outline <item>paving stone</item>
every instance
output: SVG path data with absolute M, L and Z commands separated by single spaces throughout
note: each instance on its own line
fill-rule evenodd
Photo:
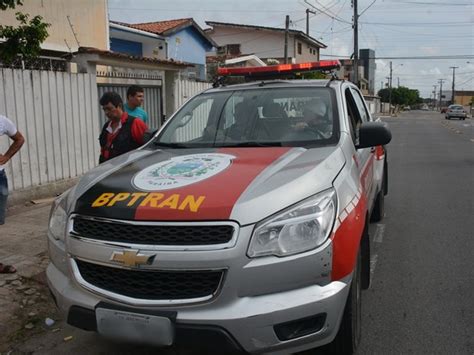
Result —
M 24 294 L 28 295 L 32 295 L 36 293 L 37 290 L 34 288 L 29 288 L 31 289 L 26 289 L 28 290 L 24 291 Z
M 13 275 L 9 275 L 5 277 L 5 281 L 10 282 L 14 281 L 18 279 L 19 279 L 19 275 L 17 274 L 11 274 Z

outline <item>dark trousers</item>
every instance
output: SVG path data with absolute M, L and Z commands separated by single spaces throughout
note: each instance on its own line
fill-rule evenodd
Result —
M 4 170 L 0 171 L 0 225 L 4 224 L 5 220 L 6 207 L 8 194 L 8 183 L 6 174 Z

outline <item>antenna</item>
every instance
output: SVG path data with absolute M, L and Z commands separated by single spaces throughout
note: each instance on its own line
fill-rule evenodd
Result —
M 68 22 L 69 24 L 75 39 L 78 47 L 80 47 L 80 45 L 79 41 L 77 37 L 77 35 L 74 29 L 74 27 L 70 19 L 70 17 L 71 16 L 67 15 Z
M 71 47 L 69 45 L 66 39 L 64 39 L 64 41 L 69 51 L 69 53 L 72 53 Z

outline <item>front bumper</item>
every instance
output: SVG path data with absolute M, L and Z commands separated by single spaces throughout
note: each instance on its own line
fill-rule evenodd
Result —
M 48 284 L 58 306 L 71 325 L 88 330 L 96 330 L 95 310 L 99 303 L 125 307 L 132 312 L 139 313 L 162 312 L 176 312 L 175 323 L 176 335 L 174 345 L 182 343 L 195 349 L 201 348 L 191 344 L 183 329 L 196 329 L 205 333 L 206 337 L 198 338 L 198 345 L 214 344 L 204 339 L 214 335 L 217 342 L 225 343 L 229 349 L 254 353 L 286 354 L 324 345 L 332 341 L 336 335 L 342 317 L 352 275 L 338 281 L 330 281 L 332 263 L 332 244 L 330 240 L 318 248 L 304 253 L 283 258 L 269 257 L 250 259 L 245 257 L 253 226 L 240 227 L 238 241 L 234 247 L 220 250 L 200 251 L 154 251 L 156 257 L 149 269 L 169 270 L 178 267 L 182 270 L 225 269 L 225 279 L 218 291 L 211 299 L 183 304 L 157 302 L 127 298 L 120 295 L 91 288 L 80 279 L 72 266 L 77 257 L 88 262 L 111 266 L 110 256 L 121 247 L 71 237 L 67 237 L 66 245 L 48 236 L 49 250 L 52 262 L 47 269 Z M 314 322 L 307 328 L 314 318 L 323 319 L 320 323 Z M 147 248 L 140 248 L 141 252 L 146 253 Z
M 349 289 L 349 280 L 330 282 L 325 286 L 314 285 L 298 289 L 272 294 L 249 297 L 237 298 L 223 306 L 214 307 L 212 303 L 188 307 L 174 307 L 173 311 L 177 311 L 176 325 L 178 343 L 181 329 L 192 327 L 217 329 L 229 339 L 228 344 L 235 349 L 241 348 L 248 352 L 258 352 L 285 353 L 303 350 L 325 344 L 333 340 L 337 332 Z M 107 302 L 117 304 L 85 290 L 60 271 L 54 264 L 50 264 L 47 270 L 48 284 L 60 309 L 68 318 L 68 322 L 84 329 L 95 330 L 95 322 L 94 309 L 101 302 Z M 315 333 L 286 341 L 279 340 L 274 329 L 275 325 L 322 313 L 326 314 L 325 325 Z M 81 327 L 78 323 L 78 313 L 73 312 L 79 307 L 89 312 L 87 326 Z M 134 307 L 133 310 L 138 313 L 158 308 Z

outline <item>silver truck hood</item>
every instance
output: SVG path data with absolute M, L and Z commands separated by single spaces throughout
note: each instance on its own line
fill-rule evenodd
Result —
M 332 186 L 333 181 L 345 163 L 344 154 L 338 146 L 311 149 L 284 147 L 225 148 L 187 149 L 166 149 L 160 150 L 146 149 L 134 151 L 107 162 L 92 170 L 81 179 L 69 196 L 70 205 L 68 211 L 85 215 L 125 220 L 156 221 L 234 220 L 243 225 L 255 223 L 280 210 Z

